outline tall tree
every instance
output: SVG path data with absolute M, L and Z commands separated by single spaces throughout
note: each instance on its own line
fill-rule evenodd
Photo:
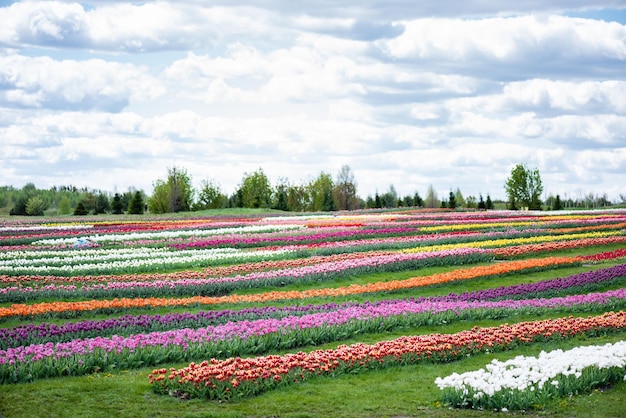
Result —
M 465 205 L 465 199 L 459 187 L 458 189 L 458 186 L 455 192 L 455 201 L 457 206 L 464 207 Z
M 317 178 L 310 181 L 306 187 L 308 195 L 308 210 L 313 212 L 322 211 L 329 207 L 329 205 L 336 208 L 336 202 L 329 202 L 328 199 L 329 194 L 333 198 L 332 194 L 334 186 L 334 182 L 331 175 L 321 171 Z
M 447 204 L 448 208 L 453 209 L 455 209 L 457 206 L 456 196 L 454 192 L 450 191 L 449 196 L 449 198 Z
M 36 195 L 29 198 L 26 204 L 26 213 L 30 216 L 43 216 L 44 212 L 47 208 L 46 202 L 39 196 Z
M 288 193 L 289 185 L 287 179 L 281 178 L 276 186 L 274 196 L 274 200 L 272 206 L 273 209 L 285 211 L 289 211 L 288 200 Z
M 154 184 L 154 189 L 151 197 L 148 201 L 148 205 L 151 212 L 156 213 L 165 213 L 187 211 L 191 210 L 194 192 L 191 181 L 191 178 L 184 169 L 173 167 L 168 169 L 168 173 L 167 180 L 158 179 Z
M 418 192 L 415 192 L 414 199 L 413 197 L 413 202 L 414 206 L 416 206 L 420 207 L 424 206 L 424 202 Z
M 529 170 L 524 164 L 517 164 L 512 170 L 510 175 L 505 184 L 505 189 L 509 203 L 509 209 L 516 210 L 525 207 L 532 210 L 541 210 L 541 201 L 539 198 L 543 190 L 541 178 L 538 169 Z
M 428 189 L 425 200 L 424 201 L 424 207 L 429 208 L 435 208 L 440 207 L 440 202 L 438 198 L 437 194 L 432 184 L 430 184 Z
M 483 198 L 482 194 L 479 194 L 478 210 L 479 209 L 483 210 L 486 209 L 486 204 Z
M 210 180 L 202 180 L 200 189 L 198 195 L 198 199 L 193 208 L 195 210 L 216 209 L 226 207 L 228 204 L 228 198 L 221 190 L 220 186 L 216 183 Z
M 83 216 L 88 214 L 90 212 L 89 211 L 85 206 L 83 202 L 82 201 L 78 203 L 73 213 L 74 215 L 79 216 Z
M 272 189 L 268 178 L 263 171 L 261 167 L 258 170 L 251 174 L 245 173 L 240 188 L 243 207 L 250 208 L 268 208 L 271 206 L 272 194 Z
M 27 204 L 29 199 L 34 196 L 37 192 L 36 186 L 32 183 L 27 183 L 17 195 L 14 199 L 14 204 L 10 212 L 10 215 L 27 216 Z
M 115 193 L 114 197 L 113 197 L 111 205 L 111 209 L 113 214 L 122 214 L 123 212 L 123 208 L 124 208 L 121 197 L 119 193 Z
M 380 198 L 382 207 L 389 208 L 394 208 L 398 207 L 398 195 L 394 186 L 391 184 L 388 189 L 388 191 L 383 194 Z
M 552 207 L 553 210 L 561 210 L 562 208 L 562 202 L 561 204 L 560 196 L 557 194 L 554 200 Z
M 337 208 L 340 210 L 353 210 L 359 208 L 359 200 L 357 196 L 357 186 L 352 169 L 347 165 L 343 165 L 337 176 L 337 180 L 333 190 L 333 196 L 337 204 Z
M 306 187 L 302 185 L 289 185 L 287 192 L 287 205 L 291 211 L 301 212 L 306 210 L 308 198 Z
M 133 198 L 129 204 L 128 211 L 129 214 L 143 214 L 144 212 L 144 200 L 141 192 L 140 191 L 136 191 L 133 197 Z
M 61 215 L 67 215 L 71 213 L 71 205 L 68 196 L 64 195 L 60 198 L 58 205 L 58 213 Z
M 494 207 L 493 203 L 489 194 L 488 193 L 486 199 L 485 203 L 485 207 L 487 210 L 491 210 L 495 208 Z
M 105 194 L 106 193 L 101 192 L 96 196 L 96 203 L 94 211 L 94 214 L 103 214 L 111 210 L 109 197 Z

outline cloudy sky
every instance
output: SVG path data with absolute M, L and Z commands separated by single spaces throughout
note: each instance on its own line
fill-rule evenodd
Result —
M 185 168 L 197 188 L 204 179 L 218 184 L 227 195 L 234 192 L 245 174 L 262 169 L 275 186 L 281 179 L 300 186 L 323 172 L 336 176 L 343 165 L 351 167 L 360 197 L 386 192 L 392 184 L 400 196 L 425 192 L 431 184 L 442 198 L 458 187 L 465 195 L 505 198 L 503 183 L 518 162 L 540 170 L 545 193 L 574 197 L 592 192 L 617 200 L 626 190 L 626 0 L 441 0 L 433 1 L 385 0 L 244 0 L 127 2 L 109 1 L 0 1 L 0 184 L 20 188 L 29 181 L 42 189 L 66 184 L 121 193 L 132 187 L 151 193 L 156 180 L 166 178 L 168 167 Z

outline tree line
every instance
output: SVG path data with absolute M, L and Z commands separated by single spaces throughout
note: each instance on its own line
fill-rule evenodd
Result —
M 323 171 L 316 177 L 302 184 L 295 184 L 283 177 L 273 186 L 262 168 L 250 173 L 245 173 L 235 191 L 228 196 L 217 182 L 207 179 L 201 181 L 199 189 L 192 186 L 192 178 L 184 168 L 176 167 L 168 168 L 166 177 L 153 182 L 152 194 L 148 195 L 142 190 L 131 189 L 122 193 L 114 193 L 71 186 L 55 186 L 47 190 L 38 189 L 30 182 L 20 190 L 9 186 L 0 187 L 0 212 L 25 216 L 40 216 L 46 214 L 62 215 L 113 214 L 140 214 L 147 212 L 158 214 L 228 208 L 263 208 L 294 212 L 326 212 L 344 210 L 408 207 L 443 208 L 493 209 L 496 203 L 513 210 L 522 209 L 536 210 L 581 207 L 581 202 L 569 199 L 561 200 L 560 196 L 549 196 L 544 203 L 540 198 L 543 188 L 539 171 L 529 169 L 524 165 L 518 164 L 513 169 L 504 186 L 508 202 L 493 202 L 490 196 L 464 196 L 459 188 L 450 191 L 447 197 L 440 198 L 431 184 L 423 198 L 418 192 L 403 196 L 399 196 L 392 183 L 384 193 L 377 192 L 363 200 L 358 194 L 357 183 L 349 165 L 344 165 L 335 176 Z M 602 205 L 611 205 L 606 198 Z

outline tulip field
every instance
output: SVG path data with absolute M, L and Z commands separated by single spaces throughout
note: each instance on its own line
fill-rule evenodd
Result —
M 287 215 L 279 212 L 208 212 L 159 216 L 142 215 L 39 218 L 0 218 L 0 417 L 19 416 L 449 416 L 543 413 L 553 416 L 574 416 L 592 407 L 595 416 L 618 416 L 626 400 L 626 210 L 529 212 L 404 209 Z

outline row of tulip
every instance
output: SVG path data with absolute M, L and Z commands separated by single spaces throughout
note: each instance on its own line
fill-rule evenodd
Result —
M 571 235 L 566 229 L 558 233 L 550 229 L 538 229 L 534 223 L 523 223 L 533 228 L 508 228 L 504 230 L 486 231 L 456 230 L 443 233 L 421 233 L 425 231 L 405 227 L 399 228 L 344 230 L 340 231 L 327 231 L 294 235 L 221 237 L 199 241 L 169 242 L 169 246 L 176 249 L 230 247 L 240 248 L 251 247 L 286 247 L 292 250 L 347 248 L 354 252 L 358 246 L 364 249 L 379 249 L 383 248 L 394 249 L 412 248 L 411 244 L 422 246 L 427 245 L 472 243 L 488 241 L 490 244 L 477 244 L 485 246 L 493 246 L 513 245 L 530 242 L 553 241 L 617 235 L 622 234 L 622 228 L 604 224 L 596 227 L 601 230 L 580 232 Z M 498 241 L 489 241 L 498 237 Z
M 472 292 L 452 293 L 442 296 L 424 297 L 359 303 L 355 302 L 299 305 L 290 305 L 282 307 L 269 306 L 229 310 L 202 311 L 195 313 L 170 313 L 163 315 L 130 315 L 102 320 L 90 320 L 60 324 L 44 323 L 21 325 L 11 328 L 0 328 L 0 349 L 49 342 L 61 342 L 81 338 L 88 338 L 172 330 L 178 328 L 190 328 L 194 329 L 239 321 L 251 321 L 292 316 L 301 316 L 327 312 L 340 311 L 351 308 L 366 310 L 375 309 L 395 303 L 405 303 L 409 306 L 440 306 L 445 303 L 542 298 L 550 298 L 595 292 L 610 285 L 615 286 L 626 281 L 626 263 L 615 266 L 576 274 L 565 277 L 546 280 L 538 282 L 492 288 Z
M 236 294 L 220 296 L 195 296 L 184 298 L 119 298 L 111 300 L 98 300 L 67 302 L 46 302 L 31 304 L 13 304 L 7 307 L 0 307 L 0 318 L 17 316 L 50 315 L 62 313 L 75 315 L 80 312 L 100 310 L 113 310 L 143 308 L 151 308 L 159 306 L 187 306 L 200 304 L 211 305 L 226 303 L 263 303 L 281 300 L 295 300 L 313 298 L 333 297 L 360 294 L 397 291 L 439 284 L 524 271 L 541 270 L 563 267 L 580 265 L 583 260 L 579 257 L 548 257 L 510 261 L 488 265 L 464 268 L 428 276 L 420 276 L 402 280 L 369 283 L 361 285 L 355 284 L 345 287 L 312 289 L 301 291 L 272 291 L 254 294 Z
M 224 277 L 247 274 L 253 272 L 284 269 L 330 262 L 337 262 L 383 255 L 394 253 L 390 251 L 377 251 L 375 252 L 364 252 L 344 253 L 325 256 L 315 256 L 300 258 L 258 261 L 219 266 L 210 266 L 200 270 L 189 270 L 161 273 L 116 274 L 71 276 L 31 275 L 10 276 L 6 275 L 0 275 L 0 283 L 6 285 L 29 286 L 66 283 L 78 284 L 87 283 L 106 283 L 112 281 L 124 282 L 135 281 L 199 279 L 209 277 Z
M 599 263 L 608 260 L 612 260 L 626 257 L 626 248 L 622 248 L 612 251 L 601 252 L 599 253 L 586 255 L 582 257 L 587 263 Z
M 623 230 L 626 228 L 626 222 L 620 222 L 616 223 L 607 224 L 603 223 L 596 223 L 592 225 L 584 226 L 577 226 L 565 227 L 553 228 L 549 229 L 550 232 L 556 234 L 580 232 L 584 232 L 602 230 L 607 230 L 611 229 L 616 230 L 620 229 Z
M 247 225 L 251 222 L 242 220 L 218 221 L 211 219 L 174 219 L 144 220 L 140 222 L 122 220 L 113 222 L 98 220 L 79 222 L 50 222 L 22 224 L 11 222 L 10 226 L 0 227 L 0 245 L 11 245 L 28 244 L 45 239 L 71 239 L 93 235 L 127 234 L 142 231 L 150 231 L 211 228 L 216 229 L 222 227 L 234 228 Z M 67 244 L 67 240 L 60 242 L 53 241 L 53 246 L 62 246 Z
M 607 227 L 611 224 L 626 221 L 626 217 L 619 213 L 609 215 L 589 213 L 574 216 L 566 215 L 537 216 L 533 214 L 521 215 L 510 215 L 503 212 L 492 212 L 487 215 L 468 212 L 460 214 L 444 213 L 434 216 L 419 211 L 411 214 L 400 215 L 379 214 L 343 216 L 320 218 L 312 223 L 308 216 L 278 217 L 265 218 L 259 220 L 252 217 L 246 218 L 221 220 L 209 219 L 160 219 L 155 221 L 147 220 L 140 222 L 123 220 L 110 222 L 95 219 L 89 222 L 48 222 L 40 224 L 29 223 L 22 225 L 12 223 L 8 226 L 0 226 L 0 245 L 6 240 L 25 238 L 39 238 L 38 244 L 59 245 L 71 243 L 68 239 L 75 236 L 74 231 L 80 231 L 83 237 L 91 231 L 92 239 L 107 241 L 126 241 L 135 239 L 130 233 L 145 231 L 144 239 L 159 238 L 158 231 L 170 231 L 181 230 L 180 236 L 188 236 L 208 234 L 220 235 L 235 232 L 261 231 L 265 228 L 300 227 L 313 228 L 385 226 L 403 224 L 408 226 L 432 228 L 439 233 L 441 228 L 459 230 L 466 224 L 465 230 L 480 229 L 482 225 L 490 225 L 488 229 L 516 226 L 520 224 L 533 224 L 545 229 L 551 226 L 576 227 L 601 223 Z M 62 240 L 41 240 L 42 236 L 56 237 Z M 166 232 L 163 237 L 172 238 L 172 235 Z M 73 233 L 70 237 L 62 237 L 69 232 Z M 11 231 L 18 234 L 10 236 Z M 189 234 L 193 229 L 197 232 Z M 149 235 L 156 232 L 156 236 Z
M 467 230 L 520 227 L 535 226 L 545 228 L 561 227 L 559 228 L 589 226 L 600 223 L 602 228 L 623 228 L 626 217 L 619 215 L 617 216 L 612 216 L 610 220 L 605 217 L 596 217 L 592 218 L 586 217 L 577 219 L 570 217 L 565 219 L 548 217 L 536 218 L 529 217 L 525 218 L 519 218 L 516 220 L 508 219 L 503 222 L 501 218 L 497 218 L 490 221 L 482 220 L 478 223 L 453 221 L 449 223 L 439 221 L 437 225 L 420 228 L 424 232 L 434 232 L 458 230 Z M 616 226 L 614 224 L 621 224 Z
M 277 245 L 286 245 L 305 242 L 308 243 L 319 243 L 333 241 L 347 241 L 369 237 L 411 236 L 419 233 L 419 229 L 403 226 L 399 227 L 397 226 L 392 228 L 370 228 L 346 229 L 331 231 L 327 231 L 311 234 L 285 235 L 271 235 L 259 237 L 232 237 L 223 239 L 218 238 L 189 241 L 182 244 L 172 244 L 171 247 L 178 249 L 199 248 L 233 246 L 239 247 Z
M 271 260 L 242 263 L 232 265 L 208 267 L 201 270 L 188 270 L 165 273 L 152 273 L 79 276 L 22 275 L 16 276 L 0 275 L 0 286 L 19 288 L 26 286 L 38 286 L 67 283 L 76 284 L 93 283 L 180 280 L 188 279 L 193 280 L 202 279 L 208 277 L 225 277 L 241 275 L 253 272 L 303 267 L 309 265 L 344 261 L 393 254 L 392 251 L 381 250 L 377 251 L 356 252 L 314 256 L 303 258 Z M 555 251 L 572 248 L 578 248 L 609 245 L 623 242 L 623 236 L 602 238 L 591 238 L 553 243 L 531 244 L 491 249 L 497 258 L 514 258 L 519 256 L 548 251 Z M 587 262 L 599 262 L 619 258 L 626 257 L 626 249 L 613 250 L 581 257 Z M 285 250 L 288 248 L 279 248 Z
M 301 258 L 258 261 L 224 266 L 207 267 L 201 271 L 189 270 L 166 273 L 152 273 L 79 276 L 23 275 L 12 276 L 0 275 L 0 284 L 8 285 L 5 292 L 17 291 L 26 286 L 40 286 L 53 284 L 70 283 L 74 284 L 120 282 L 199 280 L 209 277 L 225 277 L 242 275 L 252 272 L 275 270 L 280 270 L 317 264 L 343 262 L 351 260 L 394 254 L 396 252 L 385 250 L 344 253 L 326 255 L 320 255 Z M 490 249 L 496 257 L 504 259 L 545 252 L 576 248 L 595 247 L 626 242 L 626 236 L 615 236 L 603 238 L 589 238 L 576 240 L 523 245 Z M 626 256 L 626 248 L 584 256 L 585 262 L 599 262 Z M 292 247 L 281 247 L 272 250 L 288 250 Z
M 470 249 L 461 248 L 428 253 L 396 254 L 386 254 L 349 260 L 329 262 L 295 268 L 252 273 L 223 278 L 210 278 L 144 281 L 111 281 L 104 284 L 87 284 L 80 286 L 72 285 L 18 286 L 0 288 L 0 302 L 22 302 L 53 298 L 66 299 L 97 299 L 119 297 L 165 297 L 198 295 L 213 296 L 224 295 L 240 289 L 276 286 L 283 286 L 294 283 L 324 282 L 348 275 L 420 269 L 429 266 L 444 266 L 470 264 L 488 261 L 494 257 L 488 252 L 480 249 Z
M 495 256 L 502 259 L 513 258 L 530 254 L 535 254 L 543 252 L 551 252 L 577 248 L 594 247 L 606 245 L 621 244 L 626 243 L 626 235 L 613 236 L 598 238 L 585 238 L 565 241 L 547 242 L 536 244 L 527 244 L 496 248 L 492 250 Z
M 334 252 L 349 251 L 353 251 L 380 250 L 384 249 L 393 250 L 399 250 L 407 248 L 412 248 L 418 245 L 452 244 L 457 243 L 470 242 L 476 240 L 486 240 L 494 238 L 511 237 L 528 237 L 544 233 L 540 230 L 536 229 L 523 229 L 521 230 L 493 231 L 487 232 L 457 231 L 446 233 L 388 237 L 381 237 L 365 239 L 357 239 L 346 241 L 328 241 L 309 243 L 292 244 L 283 246 L 270 246 L 270 248 L 283 248 L 295 251 L 309 251 L 313 250 L 316 254 L 330 254 Z
M 193 239 L 194 237 L 234 235 L 231 240 L 214 240 L 212 246 L 253 245 L 257 242 L 267 244 L 262 238 L 247 237 L 252 233 L 267 231 L 312 230 L 329 229 L 328 224 L 314 224 L 292 217 L 293 221 L 289 223 L 277 217 L 257 221 L 250 219 L 239 223 L 217 222 L 198 219 L 190 220 L 161 220 L 157 222 L 150 222 L 126 224 L 122 222 L 115 224 L 96 222 L 90 225 L 86 223 L 73 230 L 64 228 L 60 225 L 41 231 L 44 225 L 27 229 L 34 234 L 4 237 L 0 230 L 0 244 L 5 244 L 12 239 L 14 244 L 29 242 L 44 246 L 61 247 L 71 245 L 76 237 L 89 238 L 96 242 L 103 243 L 140 242 L 147 244 L 153 241 L 165 241 L 170 242 L 181 239 Z M 618 229 L 620 220 L 624 224 L 626 217 L 615 213 L 612 217 L 592 215 L 574 217 L 570 216 L 524 216 L 510 217 L 503 223 L 502 217 L 486 218 L 467 213 L 465 220 L 453 218 L 446 220 L 440 217 L 425 219 L 424 213 L 417 216 L 389 216 L 381 214 L 374 216 L 355 216 L 352 221 L 334 219 L 332 226 L 352 229 L 351 234 L 373 234 L 376 228 L 380 230 L 377 235 L 383 234 L 383 230 L 404 229 L 415 232 L 419 230 L 421 234 L 428 232 L 455 231 L 466 231 L 522 228 L 527 225 L 547 233 L 551 227 L 558 226 L 565 231 L 564 227 L 580 228 L 581 225 L 594 224 L 599 228 L 608 229 Z M 283 241 L 301 240 L 305 237 L 284 237 Z M 54 231 L 61 232 L 61 236 L 54 239 Z M 32 237 L 53 236 L 48 239 L 37 239 Z M 180 245 L 197 245 L 192 243 L 181 243 Z M 322 238 L 309 237 L 314 241 Z M 279 237 L 271 238 L 280 241 Z
M 261 250 L 249 251 L 231 248 L 225 248 L 179 251 L 173 251 L 163 248 L 103 249 L 98 248 L 78 250 L 15 252 L 6 253 L 0 261 L 0 273 L 7 275 L 13 275 L 45 273 L 52 275 L 69 275 L 120 272 L 128 273 L 133 272 L 155 271 L 166 268 L 173 269 L 194 268 L 223 263 L 228 264 L 240 261 L 261 260 L 284 257 L 292 251 L 286 250 Z
M 113 271 L 132 272 L 158 269 L 165 265 L 171 268 L 199 267 L 211 263 L 230 263 L 247 259 L 269 259 L 282 256 L 292 251 L 286 248 L 248 252 L 232 248 L 222 248 L 199 250 L 184 250 L 172 252 L 161 248 L 134 248 L 132 249 L 95 249 L 62 251 L 8 252 L 0 256 L 0 273 L 7 275 L 34 274 L 44 271 L 54 275 L 77 275 L 85 272 L 106 273 Z M 407 252 L 439 251 L 465 247 L 476 248 L 500 247 L 504 245 L 530 245 L 524 243 L 569 240 L 575 241 L 571 245 L 598 245 L 603 238 L 606 243 L 617 243 L 626 242 L 626 237 L 618 231 L 601 232 L 553 236 L 537 236 L 525 238 L 512 238 L 443 245 L 421 246 L 402 251 Z M 527 247 L 518 250 L 502 251 L 498 254 L 507 257 L 520 254 L 525 250 L 530 251 L 537 250 L 537 247 Z M 559 249 L 557 246 L 548 248 Z
M 452 313 L 454 318 L 465 319 L 470 318 L 507 317 L 512 312 L 521 312 L 531 315 L 539 315 L 551 310 L 567 311 L 573 307 L 587 306 L 591 309 L 613 310 L 626 308 L 626 288 L 607 292 L 548 299 L 508 300 L 494 301 L 418 303 L 407 301 L 391 301 L 368 307 L 348 307 L 341 310 L 296 316 L 233 322 L 196 329 L 182 328 L 161 332 L 137 333 L 128 336 L 94 337 L 55 343 L 50 342 L 8 348 L 0 351 L 0 383 L 18 382 L 30 379 L 55 376 L 55 370 L 60 369 L 71 376 L 79 373 L 75 369 L 85 372 L 85 363 L 104 372 L 109 364 L 125 368 L 132 367 L 123 360 L 127 356 L 142 364 L 157 365 L 156 358 L 160 361 L 179 361 L 218 356 L 223 353 L 249 354 L 341 340 L 361 332 L 376 332 L 404 327 L 416 327 L 424 324 L 443 313 Z M 449 314 L 440 320 L 450 320 Z
M 333 349 L 249 358 L 233 357 L 224 360 L 210 359 L 199 364 L 193 363 L 181 369 L 154 369 L 149 378 L 155 392 L 187 397 L 222 400 L 228 400 L 253 396 L 279 386 L 301 382 L 318 375 L 332 376 L 427 361 L 448 361 L 486 350 L 494 351 L 503 350 L 513 344 L 523 344 L 590 333 L 595 335 L 599 333 L 622 332 L 626 329 L 626 312 L 620 311 L 584 318 L 570 317 L 503 325 L 497 327 L 475 328 L 454 334 L 434 334 L 403 337 L 370 345 L 363 344 L 343 345 Z
M 613 383 L 620 380 L 626 380 L 626 341 L 620 341 L 614 344 L 609 343 L 602 345 L 580 346 L 566 351 L 560 350 L 542 352 L 536 357 L 518 356 L 507 361 L 494 360 L 483 369 L 460 374 L 454 373 L 443 378 L 438 377 L 434 383 L 442 390 L 442 402 L 452 407 L 503 411 L 532 409 L 545 404 L 547 400 L 591 392 L 593 388 Z
M 281 224 L 277 225 L 268 224 L 270 225 L 252 225 L 232 227 L 199 229 L 198 228 L 188 229 L 180 229 L 160 231 L 142 232 L 137 232 L 131 233 L 127 232 L 115 234 L 98 234 L 90 235 L 86 237 L 96 242 L 112 242 L 128 241 L 138 239 L 168 239 L 180 237 L 195 237 L 219 235 L 232 234 L 241 234 L 261 232 L 274 232 L 290 230 L 299 230 L 304 228 L 300 225 Z M 52 239 L 39 240 L 32 243 L 35 245 L 48 245 L 50 246 L 68 244 L 73 244 L 74 238 L 58 238 Z
M 424 246 L 420 246 L 403 250 L 405 252 L 417 252 L 429 250 L 438 250 L 462 247 L 479 248 L 497 248 L 541 243 L 567 241 L 572 240 L 578 241 L 585 239 L 594 239 L 616 237 L 615 242 L 626 242 L 626 236 L 620 231 L 602 231 L 600 232 L 593 232 L 574 234 L 552 235 L 536 235 L 528 237 L 512 238 L 506 238 L 491 240 L 475 240 L 470 242 L 464 243 Z

